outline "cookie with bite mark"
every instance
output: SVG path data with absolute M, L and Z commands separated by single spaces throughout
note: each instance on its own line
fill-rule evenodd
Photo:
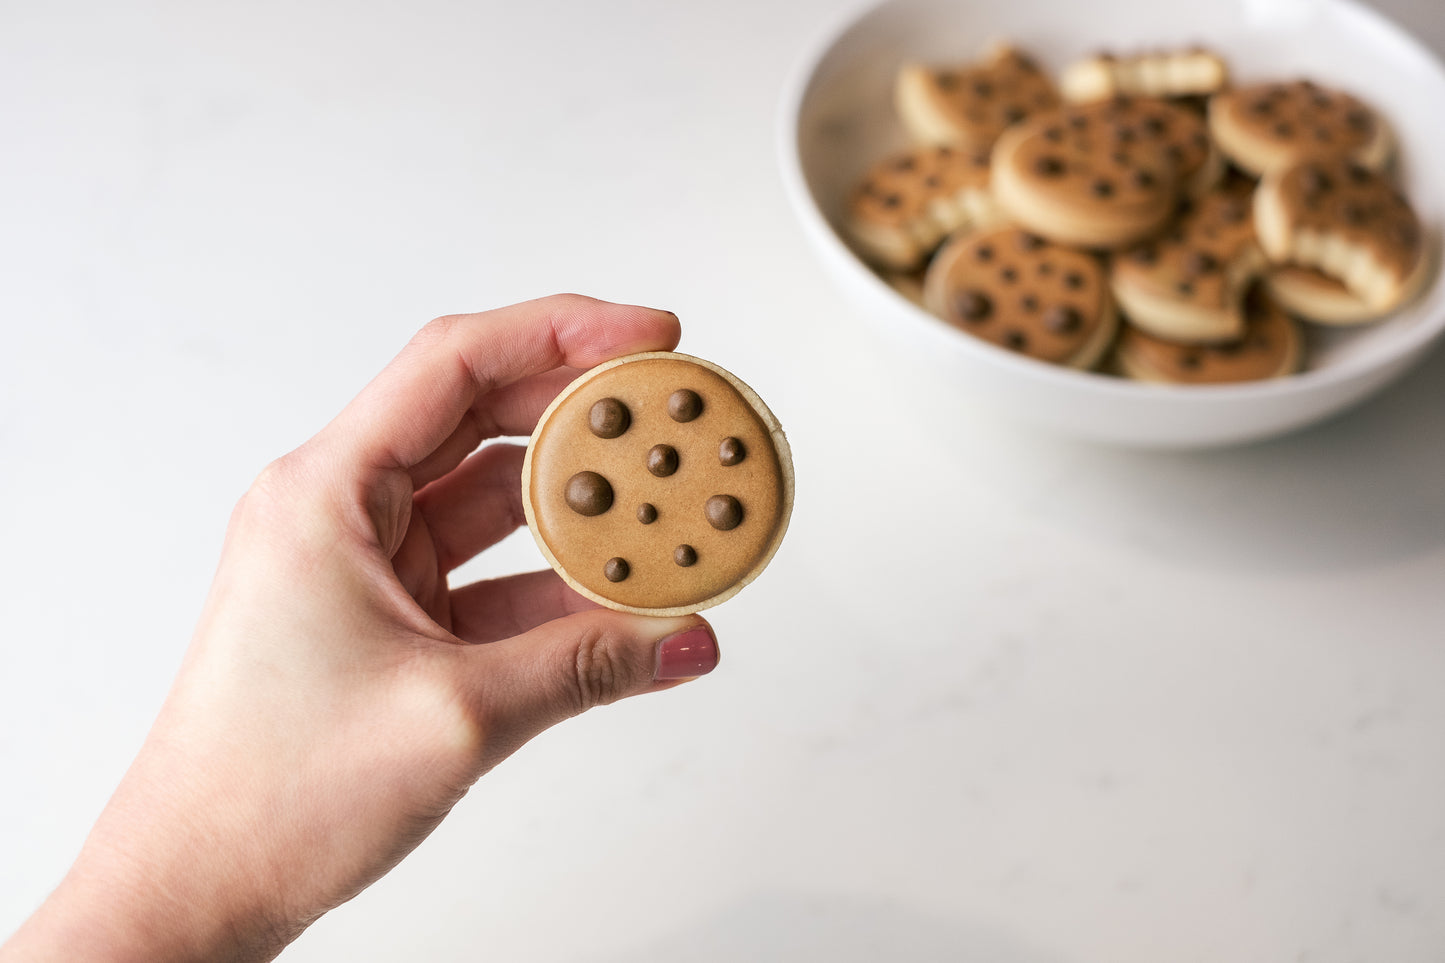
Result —
M 1228 85 L 1228 69 L 1224 59 L 1214 52 L 1201 48 L 1149 51 L 1118 55 L 1102 52 L 1072 63 L 1061 74 L 1060 87 L 1066 101 L 1093 101 L 1121 95 L 1174 98 L 1207 96 L 1221 90 Z
M 1372 170 L 1383 170 L 1393 153 L 1394 137 L 1385 119 L 1368 104 L 1348 93 L 1303 80 L 1254 84 L 1221 92 L 1210 99 L 1207 112 L 1210 135 L 1228 159 L 1245 172 L 1257 177 L 1305 160 L 1341 157 Z
M 1302 162 L 1267 173 L 1254 193 L 1254 219 L 1260 244 L 1271 262 L 1312 268 L 1343 283 L 1349 292 L 1378 314 L 1396 308 L 1418 289 L 1428 269 L 1424 231 L 1413 209 L 1398 189 L 1379 173 L 1339 156 Z
M 1126 377 L 1143 382 L 1178 385 L 1216 385 L 1255 381 L 1286 376 L 1298 370 L 1302 356 L 1302 340 L 1298 324 L 1256 286 L 1245 299 L 1245 327 L 1237 339 L 1214 344 L 1183 344 L 1155 336 L 1129 323 L 1123 324 L 1116 343 L 1113 360 L 1116 369 Z
M 948 145 L 933 145 L 904 150 L 880 161 L 870 168 L 849 199 L 844 228 L 859 254 L 877 267 L 891 271 L 906 272 L 919 268 L 947 235 L 961 229 L 989 223 L 997 216 L 990 188 L 990 157 L 987 151 L 966 149 Z
M 1241 177 L 1186 205 L 1170 230 L 1120 253 L 1111 260 L 1110 279 L 1113 295 L 1131 323 L 1154 336 L 1182 342 L 1219 342 L 1238 338 L 1244 329 L 1243 299 L 1246 291 L 1267 265 L 1255 237 L 1252 213 L 1253 185 Z
M 1039 111 L 1057 106 L 1059 97 L 1051 78 L 1025 53 L 1004 44 L 979 62 L 943 67 L 909 64 L 900 69 L 895 81 L 894 100 L 898 116 L 911 137 L 920 143 L 949 143 L 976 149 L 987 149 L 1006 128 Z
M 962 331 L 1008 350 L 1045 362 L 1080 369 L 1092 368 L 1106 352 L 1118 323 L 1102 266 L 1095 257 L 1075 249 L 1054 244 L 1036 234 L 1011 226 L 1004 226 L 951 239 L 931 262 L 924 280 L 924 302 L 927 309 Z
M 616 359 L 590 370 L 564 389 L 546 410 L 530 440 L 524 461 L 522 482 L 526 520 L 542 553 L 568 584 L 584 596 L 614 610 L 673 617 L 721 604 L 754 579 L 772 559 L 787 529 L 793 503 L 794 479 L 789 445 L 777 420 L 753 390 L 726 370 L 702 359 L 671 352 L 649 352 Z
M 1263 283 L 1271 298 L 1289 313 L 1304 320 L 1320 324 L 1336 326 L 1349 326 L 1367 323 L 1378 319 L 1382 314 L 1363 300 L 1350 292 L 1344 284 L 1313 269 L 1286 264 L 1273 267 L 1264 276 Z

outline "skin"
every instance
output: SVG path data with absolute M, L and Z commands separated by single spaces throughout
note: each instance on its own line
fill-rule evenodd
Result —
M 550 570 L 450 588 L 447 573 L 516 529 L 522 517 L 519 479 L 523 448 L 487 439 L 529 433 L 548 402 L 581 370 L 626 353 L 675 348 L 681 327 L 671 313 L 563 295 L 478 314 L 433 320 L 318 436 L 265 468 L 233 511 L 217 573 L 179 674 L 142 748 L 61 885 L 0 952 L 0 961 L 270 960 L 318 918 L 386 873 L 430 833 L 479 777 L 543 729 L 600 704 L 676 685 L 716 665 L 717 644 L 702 618 L 653 619 L 600 609 L 576 595 Z

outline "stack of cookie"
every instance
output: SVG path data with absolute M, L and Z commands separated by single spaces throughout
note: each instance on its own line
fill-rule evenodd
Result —
M 1300 323 L 1358 325 L 1382 318 L 1413 296 L 1428 273 L 1424 234 L 1413 210 L 1388 175 L 1395 141 L 1383 116 L 1348 93 L 1300 80 L 1233 87 L 1223 58 L 1201 49 L 1088 58 L 1068 66 L 1057 83 L 1021 50 L 1005 46 L 972 63 L 946 67 L 908 65 L 899 72 L 894 93 L 898 116 L 914 143 L 871 167 L 849 200 L 847 228 L 857 251 L 904 293 L 962 331 L 1042 361 L 1142 380 L 1189 384 L 1244 381 L 1285 375 L 1300 369 L 1303 353 Z

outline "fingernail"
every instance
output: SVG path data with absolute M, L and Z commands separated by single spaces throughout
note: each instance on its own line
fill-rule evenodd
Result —
M 719 659 L 719 650 L 712 632 L 705 626 L 700 626 L 663 639 L 657 646 L 654 679 L 659 680 L 671 680 L 692 678 L 706 674 L 715 668 Z

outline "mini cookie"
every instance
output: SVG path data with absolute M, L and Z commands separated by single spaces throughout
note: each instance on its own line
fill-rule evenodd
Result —
M 1255 224 L 1261 246 L 1271 261 L 1313 268 L 1342 282 L 1346 288 L 1374 311 L 1382 313 L 1396 307 L 1415 291 L 1427 270 L 1424 237 L 1418 218 L 1406 199 L 1383 176 L 1341 157 L 1302 162 L 1270 173 L 1261 180 L 1254 199 Z
M 971 151 L 945 145 L 915 148 L 882 160 L 869 171 L 850 199 L 846 228 L 861 255 L 879 267 L 904 272 L 920 267 L 946 236 L 956 230 L 986 222 L 995 216 L 995 208 L 989 188 L 989 154 L 985 151 Z
M 1092 368 L 1108 349 L 1118 322 L 1100 262 L 1084 252 L 1050 243 L 1039 236 L 1009 225 L 960 237 L 947 243 L 930 265 L 923 285 L 926 308 L 962 331 L 1041 361 L 1082 369 Z
M 1351 293 L 1344 284 L 1315 270 L 1291 265 L 1281 265 L 1273 268 L 1264 276 L 1263 283 L 1271 298 L 1289 313 L 1304 320 L 1327 325 L 1347 326 L 1365 323 L 1378 319 L 1382 313 Z
M 1118 98 L 1107 101 L 1067 106 L 1036 117 L 1007 131 L 994 147 L 991 170 L 995 196 L 1002 211 L 1022 225 L 1056 242 L 1088 247 L 1117 248 L 1132 244 L 1159 230 L 1174 210 L 1179 184 L 1195 185 L 1218 177 L 1201 120 L 1183 108 L 1156 99 Z
M 895 105 L 901 122 L 914 140 L 925 143 L 951 143 L 977 149 L 988 149 L 1004 129 L 1034 113 L 1054 107 L 1060 101 L 1052 81 L 1028 56 L 1009 46 L 1001 46 L 982 62 L 949 69 L 909 64 L 899 71 L 895 86 Z
M 1363 102 L 1347 93 L 1322 87 L 1305 79 L 1291 82 L 1266 83 L 1225 91 L 1209 99 L 1208 120 L 1211 135 L 1225 155 L 1238 167 L 1255 176 L 1308 159 L 1342 156 L 1370 169 L 1382 170 L 1392 154 L 1394 139 L 1384 118 Z
M 1156 337 L 1130 324 L 1122 325 L 1114 354 L 1115 365 L 1124 376 L 1141 381 L 1182 385 L 1224 384 L 1260 380 L 1288 375 L 1298 370 L 1302 351 L 1300 332 L 1296 323 L 1256 287 L 1246 299 L 1244 331 L 1238 339 L 1213 345 L 1187 345 Z
M 1155 51 L 1119 56 L 1102 52 L 1069 65 L 1061 76 L 1060 86 L 1065 99 L 1072 101 L 1091 101 L 1122 95 L 1157 97 L 1194 97 L 1212 94 L 1223 89 L 1228 84 L 1228 70 L 1225 61 L 1215 53 L 1199 48 L 1181 50 Z
M 1112 260 L 1109 277 L 1114 296 L 1130 321 L 1137 327 L 1156 336 L 1182 342 L 1225 341 L 1239 337 L 1244 328 L 1243 299 L 1246 290 L 1267 264 L 1256 241 L 1252 216 L 1252 184 L 1240 178 L 1187 205 L 1172 229 L 1163 235 L 1121 253 Z
M 650 352 L 623 357 L 594 368 L 569 385 L 545 411 L 528 445 L 522 478 L 526 519 L 540 549 L 566 582 L 586 597 L 615 610 L 662 616 L 686 614 L 723 602 L 752 580 L 769 562 L 785 534 L 793 502 L 793 475 L 789 445 L 776 419 L 757 395 L 736 377 L 707 361 L 672 352 Z

